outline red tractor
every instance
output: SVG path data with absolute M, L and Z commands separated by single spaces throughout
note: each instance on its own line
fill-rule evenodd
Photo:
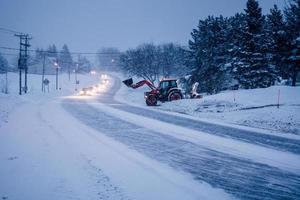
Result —
M 183 98 L 182 92 L 181 91 L 177 86 L 177 84 L 176 79 L 165 79 L 159 82 L 159 86 L 155 88 L 154 84 L 147 80 L 143 80 L 138 82 L 134 84 L 132 78 L 125 80 L 122 82 L 128 87 L 135 89 L 140 87 L 146 84 L 151 90 L 151 91 L 143 93 L 146 101 L 147 106 L 153 106 L 157 105 L 157 101 L 162 101 L 160 102 L 179 100 Z

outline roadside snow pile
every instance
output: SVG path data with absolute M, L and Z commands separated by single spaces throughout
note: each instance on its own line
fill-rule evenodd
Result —
M 181 113 L 196 116 L 200 118 L 219 120 L 224 122 L 254 127 L 300 135 L 300 87 L 276 86 L 273 87 L 262 89 L 227 91 L 214 95 L 206 96 L 202 99 L 185 99 L 180 101 L 163 103 L 158 109 L 159 109 Z M 279 108 L 277 108 L 278 96 L 279 94 Z

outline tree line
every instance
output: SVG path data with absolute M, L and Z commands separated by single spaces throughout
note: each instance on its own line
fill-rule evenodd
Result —
M 43 65 L 45 62 L 45 73 L 50 74 L 55 73 L 54 63 L 57 63 L 59 68 L 63 72 L 69 73 L 69 76 L 72 71 L 76 69 L 80 73 L 90 72 L 92 65 L 90 61 L 86 57 L 79 54 L 75 59 L 73 57 L 69 50 L 68 46 L 65 43 L 62 47 L 61 50 L 57 50 L 56 44 L 53 44 L 48 46 L 46 49 L 40 48 L 35 49 L 33 53 L 29 52 L 27 63 L 28 63 L 28 71 L 31 73 L 41 74 L 43 69 Z M 13 66 L 9 66 L 9 62 L 7 60 L 4 55 L 3 56 L 0 51 L 0 73 L 3 73 L 7 71 L 13 71 L 17 70 L 17 63 L 16 61 Z M 15 60 L 17 61 L 18 55 L 16 54 Z
M 126 73 L 153 81 L 157 80 L 160 76 L 176 76 L 189 75 L 187 81 L 190 87 L 195 82 L 199 82 L 199 92 L 215 93 L 230 88 L 243 88 L 250 89 L 255 88 L 268 87 L 283 79 L 287 79 L 291 81 L 291 85 L 295 86 L 300 69 L 300 0 L 290 0 L 289 4 L 282 11 L 275 5 L 266 16 L 262 14 L 262 10 L 257 0 L 248 0 L 244 12 L 238 13 L 230 17 L 216 16 L 209 16 L 205 19 L 199 20 L 198 26 L 191 31 L 191 38 L 188 42 L 188 48 L 170 43 L 161 45 L 147 44 L 141 45 L 134 49 L 130 49 L 120 55 L 120 66 Z
M 52 44 L 53 45 L 49 45 L 47 49 L 45 50 L 41 48 L 37 48 L 35 51 L 35 55 L 30 58 L 30 64 L 31 68 L 36 70 L 40 72 L 42 68 L 41 67 L 41 66 L 45 58 L 47 65 L 48 69 L 53 70 L 54 68 L 53 66 L 55 61 L 57 63 L 62 72 L 65 72 L 69 74 L 69 78 L 72 71 L 75 70 L 80 73 L 88 72 L 91 70 L 92 66 L 90 62 L 86 57 L 79 55 L 78 56 L 75 60 L 69 50 L 68 46 L 65 44 L 63 45 L 61 50 L 59 51 L 57 50 L 56 45 Z
M 8 70 L 8 65 L 9 67 L 7 59 L 1 54 L 1 51 L 0 53 L 0 74 L 6 73 Z

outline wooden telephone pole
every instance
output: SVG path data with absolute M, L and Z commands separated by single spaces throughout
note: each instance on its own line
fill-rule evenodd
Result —
M 29 42 L 30 39 L 33 39 L 27 34 L 23 34 L 15 34 L 16 37 L 19 37 L 20 41 L 19 46 L 20 44 L 19 51 L 18 67 L 19 71 L 19 95 L 22 95 L 22 70 L 25 70 L 25 82 L 24 91 L 26 94 L 28 89 L 27 85 L 27 81 L 28 65 L 28 47 L 30 47 Z

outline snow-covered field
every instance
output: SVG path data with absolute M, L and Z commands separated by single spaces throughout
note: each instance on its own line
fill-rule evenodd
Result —
M 243 90 L 227 91 L 214 95 L 205 96 L 201 99 L 186 99 L 172 102 L 160 103 L 155 109 L 175 112 L 196 117 L 200 119 L 207 120 L 213 123 L 216 122 L 232 124 L 263 129 L 274 132 L 288 133 L 300 135 L 300 87 L 278 86 L 275 86 L 263 89 Z M 145 87 L 134 90 L 126 87 L 122 87 L 118 94 L 118 100 L 131 104 L 146 107 L 143 96 L 143 92 L 150 90 L 146 87 Z M 278 101 L 278 94 L 279 96 L 279 108 L 277 107 Z

